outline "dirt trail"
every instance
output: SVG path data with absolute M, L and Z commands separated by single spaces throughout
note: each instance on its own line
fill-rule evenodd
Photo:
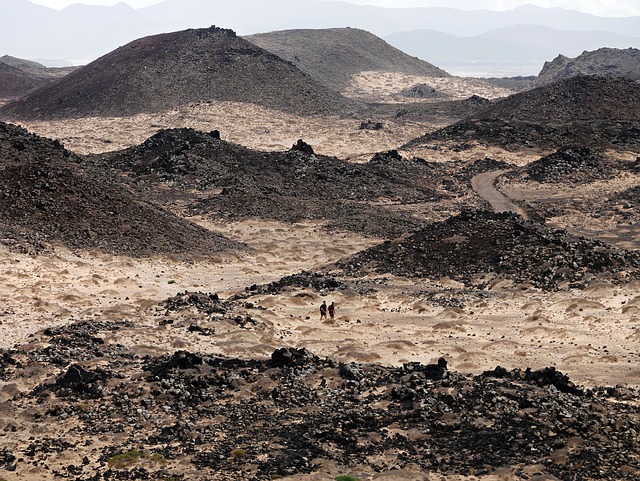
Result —
M 495 171 L 487 172 L 476 175 L 472 180 L 472 187 L 480 197 L 487 201 L 496 212 L 513 212 L 526 219 L 528 218 L 526 212 L 521 208 L 515 204 L 507 197 L 495 188 L 495 182 L 496 178 L 508 171 L 506 170 Z

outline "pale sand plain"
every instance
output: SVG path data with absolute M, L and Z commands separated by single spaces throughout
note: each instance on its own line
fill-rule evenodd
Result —
M 546 292 L 497 280 L 484 295 L 470 294 L 454 281 L 401 279 L 385 275 L 386 280 L 370 279 L 376 290 L 367 296 L 348 290 L 325 293 L 308 290 L 291 290 L 280 294 L 252 297 L 250 301 L 262 309 L 244 309 L 258 324 L 252 329 L 239 329 L 237 325 L 192 313 L 175 314 L 174 325 L 159 326 L 165 314 L 160 302 L 183 291 L 211 292 L 227 298 L 253 284 L 267 283 L 302 270 L 324 270 L 328 264 L 382 241 L 347 233 L 327 233 L 319 222 L 290 225 L 255 219 L 225 225 L 201 219 L 197 222 L 251 247 L 248 251 L 224 252 L 208 258 L 184 259 L 175 257 L 127 258 L 96 252 L 71 252 L 59 245 L 38 256 L 15 253 L 4 247 L 0 249 L 0 296 L 1 348 L 27 342 L 30 334 L 50 326 L 91 319 L 133 321 L 136 329 L 119 331 L 113 340 L 143 351 L 172 352 L 177 348 L 242 357 L 268 357 L 274 349 L 284 346 L 306 347 L 319 355 L 350 361 L 396 364 L 412 361 L 431 362 L 444 355 L 452 369 L 476 374 L 497 367 L 538 369 L 554 365 L 579 385 L 640 385 L 640 299 L 637 282 L 615 285 L 596 281 L 586 290 Z M 220 129 L 224 138 L 252 148 L 267 150 L 286 150 L 299 138 L 305 139 L 320 153 L 362 162 L 378 151 L 394 148 L 438 126 L 425 123 L 406 124 L 386 122 L 383 131 L 358 130 L 358 120 L 301 118 L 244 104 L 213 102 L 183 107 L 170 112 L 129 118 L 27 123 L 23 125 L 35 133 L 60 140 L 69 149 L 82 153 L 107 151 L 138 144 L 161 128 L 191 127 L 203 130 Z M 470 160 L 488 157 L 523 165 L 547 152 L 524 151 L 516 154 L 479 145 L 466 152 L 452 152 L 445 147 L 405 153 L 433 160 Z M 372 75 L 366 72 L 355 79 L 351 89 L 363 96 L 387 88 L 389 93 L 422 80 L 395 75 Z M 474 82 L 437 80 L 439 90 L 447 88 L 461 98 L 476 93 L 499 95 L 495 89 L 474 90 Z M 542 186 L 533 194 L 522 185 L 500 187 L 517 200 L 550 195 Z M 319 322 L 318 305 L 325 299 L 339 306 L 335 320 Z M 180 327 L 195 322 L 215 329 L 216 336 L 204 337 Z M 433 298 L 462 298 L 464 308 L 444 307 Z M 555 219 L 559 226 L 578 225 L 576 219 Z M 626 176 L 615 188 L 619 189 L 638 180 Z M 595 185 L 591 191 L 594 196 L 602 186 Z M 602 223 L 609 230 L 617 226 Z

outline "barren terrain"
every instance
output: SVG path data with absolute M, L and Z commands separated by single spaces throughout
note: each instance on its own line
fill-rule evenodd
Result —
M 209 101 L 124 117 L 96 117 L 19 122 L 32 133 L 59 141 L 26 140 L 22 132 L 6 141 L 3 171 L 32 163 L 39 179 L 36 191 L 30 176 L 5 178 L 3 220 L 16 204 L 31 214 L 5 224 L 0 245 L 0 478 L 7 481 L 61 479 L 272 479 L 328 481 L 345 474 L 363 480 L 521 481 L 632 480 L 640 477 L 640 294 L 637 188 L 640 179 L 635 138 L 616 149 L 605 139 L 597 150 L 574 153 L 537 137 L 516 147 L 501 131 L 490 137 L 467 131 L 422 137 L 452 122 L 453 106 L 439 117 L 408 120 L 394 113 L 417 102 L 399 93 L 418 84 L 427 84 L 456 101 L 476 95 L 493 100 L 509 92 L 465 79 L 416 77 L 387 73 L 360 72 L 342 93 L 357 102 L 388 103 L 354 115 L 302 115 L 242 102 Z M 80 235 L 79 221 L 56 198 L 71 206 L 90 206 L 87 216 L 108 243 Z M 38 166 L 72 162 L 73 186 L 61 169 L 55 182 Z M 125 255 L 113 244 L 120 234 L 143 245 Z M 319 307 L 323 301 L 337 305 L 335 317 L 320 320 Z M 145 203 L 119 208 L 113 197 Z M 119 219 L 123 212 L 137 223 L 140 232 Z M 89 200 L 101 199 L 107 214 Z

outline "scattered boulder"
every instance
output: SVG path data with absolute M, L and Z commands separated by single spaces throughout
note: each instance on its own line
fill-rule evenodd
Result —
M 280 348 L 273 352 L 271 356 L 271 361 L 273 365 L 278 367 L 291 366 L 298 366 L 310 362 L 314 362 L 318 360 L 318 357 L 311 353 L 305 348 Z
M 383 130 L 385 125 L 381 122 L 377 122 L 370 120 L 361 123 L 359 127 L 359 130 L 370 130 L 374 131 Z
M 315 153 L 311 145 L 310 145 L 301 139 L 297 139 L 299 140 L 292 146 L 291 150 L 296 151 L 302 152 L 308 155 L 312 155 Z
M 449 97 L 448 95 L 435 89 L 436 88 L 424 83 L 420 83 L 413 86 L 403 90 L 399 93 L 404 97 L 426 99 L 440 99 Z

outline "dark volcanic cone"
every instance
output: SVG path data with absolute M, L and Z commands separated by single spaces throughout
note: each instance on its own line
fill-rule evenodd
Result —
M 358 273 L 370 271 L 410 277 L 437 278 L 448 277 L 471 285 L 486 273 L 492 273 L 519 283 L 531 283 L 536 287 L 547 289 L 556 289 L 561 282 L 581 283 L 595 276 L 613 277 L 620 271 L 632 271 L 637 273 L 640 266 L 640 254 L 634 252 L 613 248 L 599 241 L 571 237 L 568 233 L 531 222 L 509 213 L 496 214 L 485 211 L 463 213 L 444 222 L 433 224 L 399 241 L 387 242 L 362 252 L 339 265 L 346 270 Z
M 346 87 L 354 74 L 364 71 L 398 72 L 410 75 L 430 77 L 450 77 L 448 73 L 425 61 L 412 57 L 390 45 L 378 37 L 366 31 L 355 28 L 330 28 L 328 29 L 298 29 L 257 34 L 244 37 L 249 41 L 293 63 L 303 71 L 320 82 L 338 91 Z
M 213 100 L 247 102 L 298 114 L 338 113 L 354 106 L 351 102 L 308 77 L 291 64 L 237 36 L 233 31 L 212 27 L 146 37 L 127 44 L 83 67 L 52 85 L 0 109 L 0 116 L 6 119 L 38 119 L 77 118 L 89 116 L 125 116 L 143 112 L 157 112 L 193 102 L 203 102 Z
M 501 146 L 509 150 L 517 150 L 525 146 L 537 146 L 544 149 L 575 145 L 583 145 L 592 148 L 612 148 L 636 150 L 640 149 L 640 84 L 627 79 L 598 77 L 574 77 L 556 83 L 513 95 L 486 108 L 472 118 L 454 124 L 410 142 L 405 147 L 415 147 L 435 141 L 457 142 L 462 149 L 472 141 Z
M 79 159 L 56 141 L 40 138 L 18 127 L 0 123 L 0 227 L 3 243 L 33 246 L 37 249 L 49 242 L 60 242 L 71 248 L 98 249 L 117 254 L 133 255 L 160 252 L 204 254 L 234 247 L 239 245 L 194 224 L 181 219 L 160 208 L 137 199 L 123 188 L 79 167 Z

